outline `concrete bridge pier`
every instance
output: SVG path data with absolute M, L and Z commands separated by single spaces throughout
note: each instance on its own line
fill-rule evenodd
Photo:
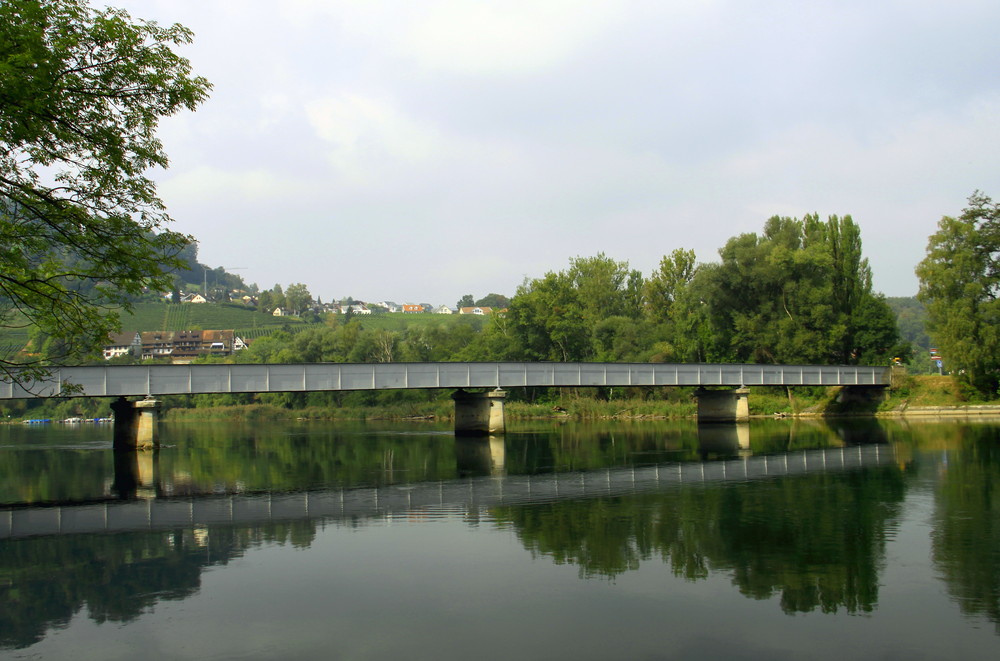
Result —
M 700 388 L 694 393 L 697 400 L 697 418 L 699 422 L 737 422 L 749 420 L 749 411 L 748 400 L 749 388 L 744 386 L 734 390 L 708 390 Z
M 460 389 L 451 394 L 455 404 L 455 435 L 474 435 L 503 434 L 505 430 L 504 401 L 507 393 L 498 388 L 492 391 L 484 393 L 472 393 Z
M 159 401 L 149 398 L 142 400 L 131 402 L 120 396 L 111 406 L 114 416 L 114 450 L 130 451 L 158 447 L 158 415 Z

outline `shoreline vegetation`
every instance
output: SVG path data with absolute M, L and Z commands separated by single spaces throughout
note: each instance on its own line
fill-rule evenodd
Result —
M 852 416 L 955 416 L 1000 415 L 1000 401 L 986 402 L 971 400 L 951 376 L 907 375 L 886 391 L 869 391 L 866 397 L 845 397 L 841 387 L 753 387 L 748 400 L 752 418 L 810 418 Z M 440 395 L 417 401 L 289 407 L 274 403 L 252 403 L 224 405 L 199 402 L 194 398 L 174 396 L 164 397 L 163 420 L 171 422 L 236 421 L 252 422 L 305 420 L 325 421 L 338 420 L 447 421 L 453 419 L 453 405 L 449 396 Z M 596 389 L 565 388 L 548 390 L 543 401 L 522 401 L 523 392 L 513 392 L 504 407 L 508 420 L 564 419 L 569 420 L 662 420 L 692 418 L 698 413 L 693 388 L 672 388 L 667 393 L 603 391 Z M 63 399 L 21 411 L 1 408 L 8 423 L 25 419 L 50 418 L 54 421 L 75 417 L 101 417 L 107 414 L 107 401 L 102 399 Z

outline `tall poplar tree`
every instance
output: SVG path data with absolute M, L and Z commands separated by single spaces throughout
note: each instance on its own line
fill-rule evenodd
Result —
M 850 217 L 831 216 L 825 223 L 814 214 L 800 219 L 775 216 L 768 220 L 762 234 L 744 234 L 730 239 L 720 251 L 721 263 L 700 267 L 695 284 L 704 294 L 713 330 L 714 359 L 743 362 L 876 364 L 888 360 L 898 340 L 893 313 L 882 296 L 873 292 L 868 261 L 862 257 L 860 230 Z

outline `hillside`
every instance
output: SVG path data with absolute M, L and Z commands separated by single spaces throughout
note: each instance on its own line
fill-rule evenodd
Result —
M 122 312 L 121 323 L 122 331 L 151 331 L 155 330 L 172 331 L 197 329 L 210 330 L 235 330 L 236 334 L 247 339 L 252 339 L 285 327 L 301 326 L 304 322 L 294 317 L 277 317 L 252 310 L 240 304 L 219 303 L 191 304 L 140 303 L 135 306 L 131 314 Z
M 236 303 L 174 304 L 146 302 L 136 304 L 131 313 L 121 313 L 121 327 L 124 332 L 138 331 L 223 330 L 233 329 L 237 335 L 247 340 L 253 340 L 283 328 L 293 332 L 308 325 L 296 317 L 277 317 L 256 311 Z M 490 321 L 486 316 L 386 313 L 370 315 L 359 315 L 352 317 L 366 329 L 380 329 L 399 332 L 412 327 L 436 327 L 466 324 L 477 330 Z M 16 353 L 29 341 L 29 331 L 25 328 L 0 328 L 0 356 Z
M 121 327 L 124 332 L 161 330 L 170 331 L 199 329 L 206 330 L 234 330 L 239 336 L 249 340 L 269 334 L 277 329 L 303 327 L 303 321 L 294 317 L 277 317 L 252 310 L 240 304 L 168 304 L 155 302 L 137 303 L 131 313 L 121 312 Z M 20 351 L 29 340 L 29 328 L 0 328 L 0 357 Z M 18 322 L 15 318 L 12 323 L 15 327 Z
M 910 342 L 917 349 L 927 349 L 931 346 L 931 342 L 926 332 L 926 311 L 924 305 L 915 297 L 887 297 L 886 302 L 897 316 L 897 325 L 901 339 Z

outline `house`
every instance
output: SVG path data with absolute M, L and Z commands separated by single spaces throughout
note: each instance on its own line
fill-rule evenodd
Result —
M 280 308 L 281 307 L 277 307 L 273 310 L 272 315 L 278 317 L 287 316 L 287 313 Z
M 341 305 L 339 309 L 340 313 L 345 314 L 349 311 L 353 314 L 359 314 L 370 315 L 372 312 L 365 304 L 353 304 L 351 305 Z
M 246 348 L 247 344 L 242 338 L 237 338 L 232 330 L 189 330 L 185 331 L 158 331 L 115 334 L 109 337 L 109 341 L 103 352 L 105 360 L 130 353 L 143 359 L 158 358 L 168 358 L 175 363 L 185 363 L 202 356 L 211 355 L 222 356 L 231 354 L 235 350 Z
M 140 332 L 133 333 L 114 333 L 109 336 L 108 342 L 103 348 L 103 358 L 107 360 L 125 355 L 129 355 L 140 356 L 142 343 Z
M 402 313 L 422 313 L 426 311 L 423 305 L 415 304 L 403 304 L 402 307 Z
M 486 315 L 492 314 L 492 307 L 484 307 L 474 306 L 472 307 L 463 307 L 459 309 L 459 314 Z
M 452 309 L 445 305 L 440 305 L 435 311 L 436 314 L 453 314 L 454 312 Z

